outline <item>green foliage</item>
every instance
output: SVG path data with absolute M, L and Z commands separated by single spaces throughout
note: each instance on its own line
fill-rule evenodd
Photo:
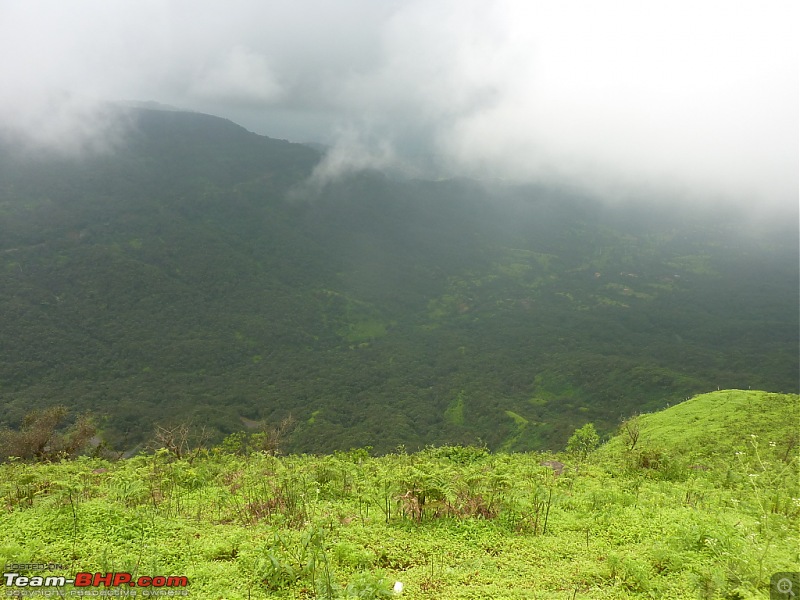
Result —
M 430 447 L 425 450 L 432 456 L 446 458 L 455 463 L 461 465 L 468 465 L 481 462 L 485 460 L 489 457 L 489 450 L 484 446 L 441 446 L 439 447 Z
M 566 451 L 577 455 L 581 460 L 585 460 L 586 456 L 599 445 L 600 439 L 595 427 L 592 423 L 588 423 L 575 431 L 568 441 Z
M 379 574 L 375 574 L 366 572 L 362 572 L 355 575 L 344 590 L 343 596 L 346 598 L 354 598 L 366 600 L 378 600 L 384 598 L 391 598 L 395 596 L 390 581 Z
M 272 590 L 279 590 L 294 586 L 299 581 L 309 581 L 313 586 L 316 582 L 320 560 L 327 567 L 324 543 L 324 531 L 320 530 L 304 531 L 298 538 L 276 533 L 272 541 L 264 551 L 264 557 L 260 563 L 258 568 L 263 585 Z
M 637 416 L 638 440 L 636 446 L 630 449 L 630 435 L 626 432 L 612 439 L 602 450 L 606 455 L 628 452 L 648 463 L 663 462 L 663 455 L 668 454 L 686 461 L 693 461 L 709 466 L 719 458 L 723 458 L 726 465 L 735 452 L 747 450 L 753 439 L 770 439 L 769 454 L 787 464 L 797 452 L 798 440 L 796 425 L 800 407 L 800 397 L 796 394 L 776 394 L 752 390 L 723 390 L 696 396 L 658 413 Z
M 444 414 L 446 420 L 454 425 L 461 426 L 465 425 L 465 418 L 464 413 L 465 401 L 464 392 L 462 389 L 456 396 L 454 400 L 449 404 Z
M 792 570 L 797 559 L 800 480 L 796 448 L 786 457 L 783 428 L 768 428 L 792 403 L 792 399 L 773 397 L 764 412 L 745 401 L 728 407 L 733 413 L 746 411 L 753 434 L 726 430 L 735 439 L 717 439 L 719 448 L 734 448 L 742 438 L 742 448 L 703 456 L 710 468 L 692 469 L 699 454 L 680 445 L 684 439 L 701 439 L 707 424 L 700 407 L 712 418 L 728 391 L 640 418 L 641 440 L 632 450 L 624 432 L 587 456 L 490 453 L 483 447 L 447 446 L 373 457 L 366 448 L 322 456 L 274 456 L 262 451 L 241 453 L 241 437 L 230 438 L 223 449 L 178 458 L 167 449 L 113 463 L 88 457 L 54 463 L 26 463 L 17 459 L 0 465 L 1 560 L 8 562 L 69 561 L 76 569 L 182 575 L 189 577 L 191 594 L 205 598 L 390 598 L 396 580 L 404 586 L 403 597 L 452 599 L 468 597 L 505 598 L 582 596 L 616 599 L 662 597 L 675 599 L 764 597 L 771 573 Z M 700 418 L 677 432 L 666 426 L 689 411 Z M 559 460 L 567 463 L 559 475 L 550 465 Z M 634 458 L 661 453 L 645 465 Z M 666 437 L 652 436 L 657 425 Z
M 455 181 L 396 180 L 374 172 L 348 175 L 313 194 L 301 185 L 320 158 L 308 147 L 254 135 L 229 122 L 206 115 L 134 110 L 127 118 L 134 132 L 112 153 L 72 162 L 45 156 L 32 161 L 0 137 L 0 410 L 0 424 L 18 432 L 29 410 L 61 405 L 102 415 L 100 435 L 119 452 L 133 453 L 148 441 L 156 424 L 172 428 L 173 420 L 206 425 L 214 444 L 249 424 L 264 422 L 276 427 L 291 413 L 298 425 L 285 432 L 278 449 L 268 435 L 260 436 L 267 452 L 330 452 L 367 444 L 383 454 L 402 444 L 414 451 L 429 445 L 485 444 L 488 448 L 521 451 L 563 448 L 575 428 L 591 421 L 603 436 L 612 432 L 621 416 L 650 411 L 705 390 L 739 387 L 798 392 L 797 227 L 756 237 L 738 222 L 683 210 L 637 211 L 634 205 L 607 206 L 558 189 Z
M 35 409 L 26 415 L 19 430 L 0 429 L 0 461 L 10 457 L 28 460 L 46 461 L 72 457 L 85 450 L 97 430 L 90 415 L 79 416 L 74 424 L 66 429 L 58 430 L 68 415 L 68 409 L 64 406 L 58 405 L 43 409 Z

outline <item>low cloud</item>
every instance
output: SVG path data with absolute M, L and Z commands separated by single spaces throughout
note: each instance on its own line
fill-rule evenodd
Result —
M 310 184 L 315 187 L 321 187 L 345 174 L 372 169 L 384 169 L 394 167 L 400 162 L 394 149 L 386 139 L 381 138 L 370 140 L 358 129 L 352 128 L 347 131 L 340 132 L 335 138 L 335 144 L 327 150 L 322 160 L 315 168 L 310 178 Z
M 10 0 L 0 5 L 0 52 L 11 59 L 0 64 L 0 125 L 38 143 L 66 147 L 93 147 L 114 130 L 95 117 L 103 104 L 76 98 L 153 100 L 231 118 L 260 133 L 294 140 L 326 142 L 333 147 L 314 175 L 313 186 L 355 169 L 392 167 L 415 173 L 479 176 L 524 181 L 554 181 L 595 191 L 610 197 L 692 197 L 692 201 L 735 205 L 766 212 L 796 211 L 798 184 L 798 81 L 795 3 L 781 0 L 760 5 L 709 0 L 646 4 L 632 0 L 546 2 L 507 0 L 489 3 L 472 0 L 341 0 L 298 0 L 290 5 L 234 0 L 224 6 L 209 2 L 88 1 L 80 4 Z M 54 90 L 68 90 L 54 110 Z
M 79 157 L 113 151 L 123 141 L 129 125 L 124 111 L 100 100 L 83 97 L 65 91 L 37 90 L 27 96 L 27 103 L 16 103 L 0 99 L 0 111 L 3 115 L 0 125 L 0 134 L 17 144 L 20 154 L 56 153 L 73 157 Z
M 198 77 L 189 90 L 189 94 L 215 102 L 261 106 L 274 102 L 281 97 L 283 90 L 271 68 L 266 57 L 256 52 L 250 51 L 239 44 L 225 53 L 200 73 Z

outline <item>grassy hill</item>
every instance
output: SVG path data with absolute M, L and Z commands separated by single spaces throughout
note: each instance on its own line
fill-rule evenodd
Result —
M 134 577 L 187 577 L 186 587 L 161 587 L 158 592 L 231 600 L 269 598 L 543 598 L 740 598 L 765 598 L 773 573 L 795 571 L 800 563 L 798 449 L 790 419 L 796 415 L 799 396 L 726 390 L 699 396 L 661 412 L 640 416 L 640 438 L 632 449 L 626 431 L 583 459 L 574 454 L 490 453 L 479 447 L 448 446 L 373 457 L 364 449 L 321 456 L 295 455 L 280 457 L 246 450 L 246 436 L 232 436 L 216 449 L 191 451 L 182 459 L 165 450 L 116 462 L 87 458 L 50 464 L 0 463 L 0 531 L 0 561 L 7 563 L 56 563 L 44 571 L 19 570 L 23 576 L 126 572 Z M 641 461 L 642 451 L 661 451 L 660 460 Z M 559 476 L 545 461 L 560 461 L 566 466 Z M 401 581 L 402 596 L 391 591 Z M 122 591 L 144 591 L 124 585 Z
M 699 395 L 660 412 L 638 416 L 623 426 L 622 433 L 608 442 L 602 452 L 617 455 L 623 448 L 632 450 L 670 448 L 676 457 L 718 467 L 728 464 L 732 455 L 746 453 L 754 448 L 770 446 L 770 453 L 789 457 L 800 445 L 800 406 L 797 395 L 776 394 L 757 391 L 727 390 Z M 632 432 L 638 429 L 638 440 L 633 444 Z
M 573 429 L 591 420 L 607 434 L 623 419 L 717 387 L 798 392 L 798 276 L 796 227 L 757 236 L 738 220 L 687 210 L 646 208 L 636 203 L 609 206 L 561 189 L 467 181 L 394 180 L 374 171 L 345 176 L 310 195 L 299 192 L 321 155 L 306 146 L 257 136 L 228 121 L 207 115 L 139 110 L 127 114 L 130 130 L 113 153 L 75 158 L 26 154 L 0 140 L 0 421 L 16 428 L 32 408 L 66 403 L 76 414 L 90 409 L 101 418 L 104 439 L 119 449 L 131 449 L 150 438 L 154 427 L 189 421 L 214 429 L 218 439 L 254 421 L 280 422 L 290 414 L 296 423 L 287 447 L 296 452 L 327 452 L 368 445 L 381 452 L 437 444 L 485 444 L 497 450 L 561 449 Z

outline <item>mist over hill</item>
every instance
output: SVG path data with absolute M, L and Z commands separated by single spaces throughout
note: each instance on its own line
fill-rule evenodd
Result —
M 316 452 L 370 445 L 378 451 L 436 443 L 476 443 L 512 450 L 560 448 L 575 428 L 590 420 L 608 432 L 624 416 L 665 406 L 699 392 L 722 388 L 798 392 L 798 233 L 795 226 L 757 231 L 736 218 L 633 202 L 612 205 L 560 188 L 468 180 L 424 181 L 362 170 L 309 187 L 308 182 L 322 155 L 314 148 L 253 134 L 229 121 L 197 113 L 128 109 L 125 134 L 111 152 L 70 158 L 22 151 L 11 138 L 0 142 L 0 423 L 16 426 L 31 408 L 63 403 L 77 411 L 91 410 L 104 417 L 104 436 L 113 447 L 131 447 L 149 437 L 154 423 L 193 421 L 225 434 L 261 419 L 274 423 L 291 414 L 296 423 L 286 450 Z

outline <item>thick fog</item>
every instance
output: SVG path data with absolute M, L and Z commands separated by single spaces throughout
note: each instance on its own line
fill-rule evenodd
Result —
M 259 0 L 205 1 L 3 1 L 0 10 L 0 127 L 18 139 L 21 147 L 81 152 L 111 149 L 124 132 L 110 116 L 104 101 L 152 101 L 227 117 L 258 133 L 292 140 L 323 142 L 333 147 L 315 177 L 321 181 L 353 168 L 378 167 L 431 176 L 467 175 L 516 181 L 550 181 L 591 189 L 609 197 L 676 198 L 747 207 L 756 213 L 795 213 L 798 199 L 798 47 L 794 31 L 799 13 L 796 2 L 675 1 L 656 3 L 631 0 L 542 2 L 529 1 L 367 0 L 264 2 Z

